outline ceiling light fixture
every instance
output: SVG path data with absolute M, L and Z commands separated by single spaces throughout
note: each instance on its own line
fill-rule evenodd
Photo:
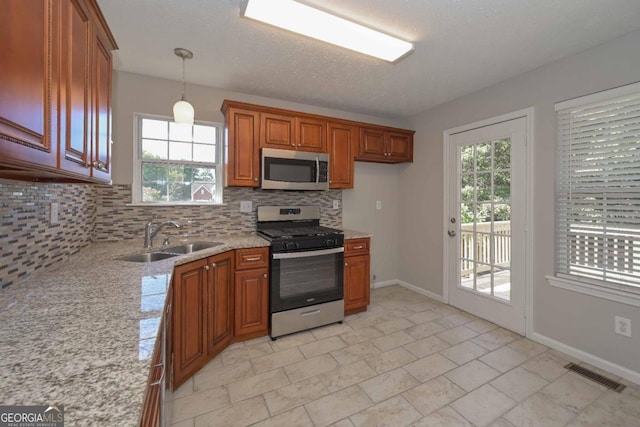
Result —
M 174 119 L 175 123 L 181 123 L 191 125 L 194 123 L 194 108 L 190 103 L 186 101 L 185 93 L 186 89 L 185 70 L 185 59 L 193 59 L 193 53 L 189 50 L 182 48 L 175 48 L 173 53 L 182 59 L 183 65 L 182 75 L 183 87 L 181 100 L 175 103 L 173 107 Z
M 412 52 L 414 48 L 413 44 L 363 26 L 331 14 L 291 0 L 247 0 L 242 16 L 269 24 L 284 29 L 365 54 L 391 62 L 396 62 Z

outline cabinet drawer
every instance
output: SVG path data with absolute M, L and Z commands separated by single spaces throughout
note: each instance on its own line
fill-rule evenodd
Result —
M 345 240 L 345 257 L 349 256 L 369 254 L 370 244 L 370 238 L 361 238 L 359 239 L 351 239 Z
M 257 248 L 240 249 L 236 250 L 236 270 L 241 270 L 268 267 L 269 265 L 269 251 L 267 247 L 263 247 Z

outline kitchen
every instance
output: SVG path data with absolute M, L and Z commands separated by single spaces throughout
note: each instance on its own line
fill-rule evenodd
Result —
M 40 277 L 55 276 L 56 262 L 68 254 L 74 254 L 93 240 L 100 242 L 119 242 L 123 237 L 131 238 L 131 252 L 142 248 L 144 223 L 157 213 L 158 221 L 177 220 L 185 229 L 164 229 L 174 242 L 185 232 L 198 236 L 203 229 L 216 236 L 255 232 L 255 207 L 265 204 L 319 204 L 329 226 L 359 230 L 372 235 L 371 259 L 372 271 L 377 276 L 373 283 L 404 282 L 436 293 L 442 266 L 440 226 L 424 230 L 426 222 L 440 224 L 443 212 L 438 202 L 429 207 L 429 198 L 411 195 L 424 194 L 421 182 L 440 182 L 442 154 L 415 143 L 414 164 L 395 165 L 355 162 L 354 189 L 309 193 L 309 202 L 289 193 L 267 193 L 246 188 L 224 188 L 225 206 L 191 207 L 164 207 L 130 206 L 133 158 L 130 153 L 135 124 L 133 113 L 168 116 L 181 91 L 180 66 L 172 52 L 173 44 L 166 54 L 171 80 L 120 71 L 113 74 L 113 187 L 76 184 L 32 184 L 22 181 L 2 181 L 0 188 L 5 209 L 10 213 L 2 227 L 11 230 L 3 239 L 3 258 L 12 257 L 11 266 L 3 269 L 18 277 L 26 271 L 36 271 Z M 532 95 L 494 107 L 491 113 L 481 113 L 478 105 L 462 119 L 455 120 L 444 110 L 434 110 L 432 120 L 380 118 L 375 114 L 345 112 L 308 103 L 296 103 L 188 83 L 187 99 L 195 106 L 196 118 L 223 123 L 225 118 L 219 108 L 225 99 L 288 110 L 406 129 L 417 129 L 416 138 L 435 142 L 443 136 L 435 121 L 442 120 L 448 128 L 540 102 Z M 623 54 L 634 51 L 633 35 L 601 48 L 599 52 L 621 52 L 615 58 L 624 57 L 629 65 L 609 73 L 613 77 L 596 79 L 597 84 L 566 89 L 558 101 L 633 81 L 633 55 Z M 11 319 L 20 319 L 14 312 L 2 310 L 3 322 L 12 326 L 13 334 L 37 338 L 25 322 L 21 328 Z M 575 345 L 637 371 L 637 367 L 590 344 Z M 109 371 L 107 355 L 110 349 L 100 350 L 100 336 L 95 336 L 92 358 L 105 361 L 100 372 Z M 114 316 L 129 317 L 127 327 L 138 335 L 140 327 L 114 300 Z M 420 245 L 416 240 L 425 239 L 429 242 L 428 250 L 433 256 L 416 262 Z M 50 202 L 60 202 L 59 223 L 50 226 Z M 87 303 L 98 301 L 108 289 L 91 289 Z M 64 324 L 66 316 L 73 316 L 73 307 L 57 311 L 56 319 Z M 597 61 L 597 51 L 592 59 L 586 54 L 568 63 L 574 67 L 582 61 Z M 252 213 L 240 212 L 240 201 L 253 201 Z M 110 277 L 110 272 L 93 262 L 96 276 Z M 138 371 L 130 382 L 144 385 L 146 377 Z M 544 79 L 531 76 L 529 87 L 540 88 Z M 443 188 L 435 183 L 428 193 L 437 199 Z M 37 298 L 37 284 L 24 293 L 30 298 Z M 69 297 L 61 288 L 58 302 L 62 306 Z M 117 328 L 112 337 L 105 333 L 105 341 L 117 342 Z M 134 267 L 123 267 L 118 275 L 126 276 Z M 634 310 L 621 313 L 626 317 L 637 319 Z M 429 276 L 435 277 L 431 286 L 421 284 Z M 609 323 L 609 314 L 617 311 L 612 308 L 601 316 Z M 71 256 L 71 262 L 81 268 L 82 261 Z M 20 283 L 17 278 L 7 289 L 15 289 Z M 23 400 L 16 396 L 9 404 L 20 404 Z M 111 391 L 110 397 L 117 403 L 118 392 Z M 471 104 L 483 104 L 478 94 L 478 100 L 468 99 Z M 333 208 L 333 200 L 341 200 L 338 210 Z M 32 261 L 18 262 L 24 257 L 37 258 Z M 160 246 L 163 236 L 159 235 L 154 244 Z M 90 390 L 86 392 L 88 400 L 96 391 Z M 381 201 L 381 210 L 374 209 L 377 201 Z M 86 380 L 87 387 L 100 385 Z M 560 64 L 550 72 L 559 74 Z M 115 40 L 122 45 L 120 37 L 115 33 Z M 122 401 L 127 401 L 126 393 L 121 394 Z M 467 109 L 461 100 L 459 109 Z M 187 76 L 192 64 L 187 62 Z M 88 401 L 81 406 L 91 408 Z M 59 277 L 54 283 L 64 283 Z

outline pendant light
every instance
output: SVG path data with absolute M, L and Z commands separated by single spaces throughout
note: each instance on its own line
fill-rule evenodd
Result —
M 181 48 L 175 48 L 174 52 L 178 57 L 182 58 L 183 66 L 182 80 L 183 82 L 182 96 L 180 101 L 176 102 L 173 107 L 174 119 L 175 122 L 184 124 L 193 125 L 194 121 L 194 108 L 190 103 L 186 101 L 185 92 L 186 88 L 185 71 L 185 59 L 193 59 L 193 53 L 187 49 Z

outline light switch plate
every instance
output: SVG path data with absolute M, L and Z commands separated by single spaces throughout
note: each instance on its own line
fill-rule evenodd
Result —
M 252 212 L 252 201 L 241 201 L 240 204 L 240 212 L 244 213 L 248 213 Z
M 376 210 L 381 210 L 382 208 L 382 201 L 376 201 Z
M 333 200 L 333 209 L 339 209 L 340 205 L 340 201 L 338 200 Z
M 53 201 L 50 205 L 50 225 L 54 225 L 59 223 L 59 203 Z

